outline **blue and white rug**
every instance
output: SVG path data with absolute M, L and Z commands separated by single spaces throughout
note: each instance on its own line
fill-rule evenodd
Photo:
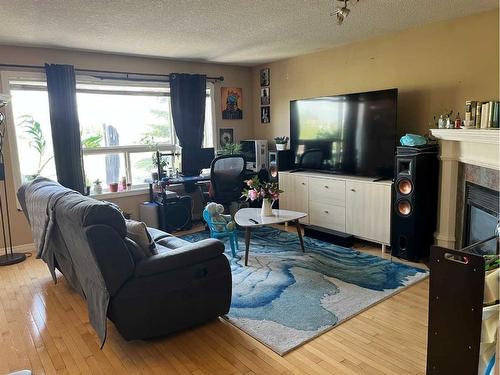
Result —
M 239 233 L 239 258 L 232 258 L 228 241 L 226 244 L 226 255 L 230 261 L 233 279 L 233 288 L 231 308 L 227 316 L 227 320 L 281 355 L 286 353 L 403 289 L 427 277 L 427 271 L 399 263 L 393 262 L 348 248 L 344 248 L 304 236 L 306 253 L 302 253 L 297 235 L 269 227 L 261 227 L 252 231 L 248 266 L 244 267 L 244 232 Z M 181 237 L 192 242 L 209 237 L 208 232 L 201 232 Z

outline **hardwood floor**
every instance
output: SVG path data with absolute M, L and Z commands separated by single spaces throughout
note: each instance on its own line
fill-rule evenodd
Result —
M 193 375 L 218 374 L 425 374 L 427 332 L 428 280 L 424 280 L 360 314 L 283 357 L 276 354 L 269 349 L 227 322 L 216 320 L 190 330 L 158 340 L 125 342 L 110 321 L 107 341 L 102 351 L 88 319 L 86 305 L 79 295 L 71 290 L 63 277 L 59 275 L 58 284 L 54 285 L 45 264 L 40 260 L 31 258 L 21 264 L 0 268 L 0 374 L 22 369 L 31 369 L 34 374 L 187 374 Z M 361 243 L 359 249 L 380 255 L 380 249 Z

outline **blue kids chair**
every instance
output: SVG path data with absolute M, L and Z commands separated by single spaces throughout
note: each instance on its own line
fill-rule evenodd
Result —
M 229 237 L 232 254 L 233 257 L 236 257 L 236 252 L 238 249 L 238 236 L 236 226 L 230 215 L 223 215 L 224 207 L 220 204 L 212 202 L 206 206 L 203 212 L 203 217 L 209 228 L 210 232 L 210 237 L 218 239 L 226 237 Z

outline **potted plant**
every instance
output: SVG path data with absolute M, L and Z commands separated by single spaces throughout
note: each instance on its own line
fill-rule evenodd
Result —
M 25 181 L 31 181 L 38 177 L 49 162 L 53 159 L 53 155 L 47 156 L 47 144 L 40 122 L 36 121 L 31 115 L 24 115 L 19 117 L 21 121 L 18 125 L 23 129 L 28 142 L 29 146 L 35 150 L 38 155 L 36 163 L 36 171 L 32 174 L 23 176 Z
M 93 189 L 95 194 L 102 194 L 102 183 L 99 178 L 93 182 L 94 187 Z
M 118 188 L 119 184 L 116 182 L 112 182 L 114 183 L 109 183 L 109 191 L 112 192 L 118 192 Z
M 262 200 L 261 216 L 272 216 L 272 206 L 275 201 L 279 198 L 279 194 L 284 192 L 278 188 L 278 183 L 262 182 L 259 180 L 258 176 L 257 176 L 249 180 L 245 181 L 247 188 L 243 189 L 242 196 L 248 200 L 253 201 L 258 200 Z
M 285 136 L 281 137 L 276 137 L 274 138 L 276 145 L 276 149 L 279 150 L 285 150 L 288 142 L 289 138 L 288 136 Z
M 225 144 L 219 149 L 218 154 L 221 155 L 228 155 L 241 154 L 242 150 L 242 148 L 241 144 L 237 143 L 230 143 L 230 142 Z

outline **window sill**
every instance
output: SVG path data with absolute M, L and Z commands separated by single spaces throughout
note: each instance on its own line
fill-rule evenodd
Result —
M 100 194 L 91 193 L 89 197 L 99 200 L 103 200 L 115 198 L 121 198 L 130 196 L 134 196 L 148 194 L 150 189 L 146 188 L 141 188 L 139 189 L 134 189 L 125 191 L 113 192 L 104 192 Z

